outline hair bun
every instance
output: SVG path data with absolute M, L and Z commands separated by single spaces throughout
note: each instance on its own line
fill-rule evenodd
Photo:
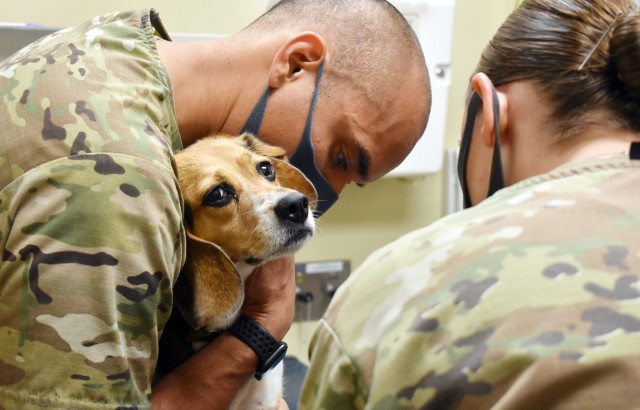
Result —
M 610 41 L 610 47 L 609 52 L 616 71 L 619 78 L 626 88 L 627 92 L 636 98 L 640 98 L 640 11 L 634 10 L 626 14 L 619 17 L 615 24 Z

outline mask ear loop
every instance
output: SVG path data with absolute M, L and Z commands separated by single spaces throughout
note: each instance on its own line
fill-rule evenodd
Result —
M 255 106 L 246 122 L 240 132 L 242 134 L 246 132 L 251 134 L 256 137 L 258 137 L 258 134 L 262 121 L 266 108 L 267 103 L 270 92 L 270 86 L 267 86 L 266 90 L 261 96 Z
M 466 174 L 467 162 L 476 115 L 478 110 L 482 103 L 482 101 L 477 93 L 474 91 L 471 96 L 468 104 L 467 115 L 459 150 L 459 158 L 457 166 L 458 170 L 458 177 L 463 195 L 463 206 L 465 209 L 472 206 L 469 193 Z
M 312 100 L 305 127 L 298 146 L 295 151 L 289 158 L 290 163 L 302 171 L 315 187 L 318 195 L 318 202 L 314 215 L 317 219 L 323 214 L 337 201 L 339 197 L 327 180 L 317 167 L 314 147 L 312 139 L 312 130 L 313 116 L 318 98 L 320 82 L 324 71 L 324 60 L 318 69 L 315 86 L 314 94 Z
M 494 138 L 495 136 L 494 148 L 491 171 L 489 186 L 487 197 L 489 197 L 499 190 L 505 187 L 499 140 L 499 105 L 498 96 L 494 87 L 492 91 L 493 97 L 494 127 Z
M 470 98 L 467 111 L 467 116 L 460 145 L 458 167 L 458 176 L 463 196 L 463 206 L 465 209 L 472 206 L 466 177 L 467 161 L 477 112 L 482 103 L 480 96 L 474 91 Z M 499 140 L 499 103 L 497 93 L 494 87 L 493 92 L 494 130 L 494 135 L 495 139 L 489 186 L 487 197 L 491 196 L 497 191 L 505 187 L 504 182 Z
M 314 154 L 314 148 L 311 136 L 312 128 L 313 116 L 318 98 L 320 82 L 324 72 L 324 60 L 318 69 L 315 84 L 314 92 L 304 129 L 299 145 L 294 153 L 291 155 L 290 160 L 295 160 L 296 154 L 300 155 L 299 152 Z M 315 154 L 310 158 L 312 159 L 314 168 L 316 167 L 315 158 Z M 308 161 L 308 158 L 304 159 Z

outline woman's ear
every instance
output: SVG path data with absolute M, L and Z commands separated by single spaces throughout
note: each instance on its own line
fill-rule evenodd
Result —
M 271 88 L 278 88 L 287 82 L 294 81 L 299 78 L 306 72 L 316 72 L 326 57 L 327 49 L 327 45 L 323 37 L 313 32 L 302 32 L 288 39 L 280 48 L 273 59 L 268 78 L 268 83 Z
M 486 74 L 481 72 L 475 74 L 471 80 L 471 85 L 474 91 L 478 94 L 482 101 L 482 106 L 480 109 L 480 114 L 482 117 L 482 124 L 479 128 L 480 138 L 485 146 L 492 148 L 495 142 L 494 96 L 497 95 L 499 106 L 499 121 L 498 128 L 501 137 L 506 137 L 508 128 L 508 101 L 505 95 L 498 91 L 494 94 L 495 87 L 492 82 Z

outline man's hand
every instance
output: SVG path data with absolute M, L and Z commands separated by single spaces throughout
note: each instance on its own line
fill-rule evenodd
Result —
M 242 309 L 244 313 L 257 321 L 271 333 L 275 339 L 282 340 L 292 324 L 295 314 L 295 293 L 296 285 L 294 256 L 289 256 L 268 262 L 255 270 L 247 279 L 245 283 L 245 301 Z
M 212 342 L 159 382 L 154 388 L 152 396 L 153 408 L 164 409 L 187 408 L 194 409 L 224 409 L 228 407 L 235 396 L 248 379 L 252 377 L 257 365 L 257 357 L 251 349 L 238 339 L 225 331 Z M 245 285 L 245 297 L 243 312 L 257 321 L 271 333 L 277 340 L 281 340 L 289 329 L 295 314 L 295 266 L 293 257 L 285 257 L 267 263 L 259 268 L 247 278 Z

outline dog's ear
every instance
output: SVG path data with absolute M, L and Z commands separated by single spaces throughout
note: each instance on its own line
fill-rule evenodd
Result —
M 317 205 L 317 193 L 314 186 L 306 177 L 302 172 L 288 162 L 283 160 L 274 159 L 273 164 L 276 171 L 276 178 L 279 184 L 284 187 L 295 190 L 304 194 L 307 196 L 311 209 L 315 210 Z
M 248 133 L 244 133 L 239 137 L 247 149 L 260 155 L 271 157 L 277 159 L 286 159 L 286 151 L 282 148 L 268 144 L 255 137 L 251 134 Z
M 176 304 L 187 322 L 196 330 L 204 328 L 208 331 L 214 331 L 228 327 L 236 317 L 242 304 L 244 296 L 244 286 L 241 278 L 233 263 L 222 249 L 213 243 L 205 241 L 187 232 L 187 260 L 174 289 Z

